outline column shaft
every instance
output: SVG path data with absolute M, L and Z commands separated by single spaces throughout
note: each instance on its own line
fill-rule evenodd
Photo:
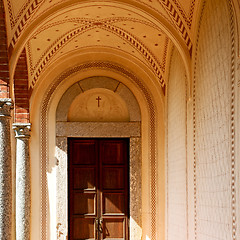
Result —
M 13 124 L 13 128 L 16 134 L 16 240 L 30 240 L 30 222 L 31 206 L 31 202 L 30 169 L 29 146 L 29 140 L 30 134 L 29 132 L 30 128 L 30 124 Z
M 10 99 L 0 99 L 0 240 L 7 240 L 7 239 L 11 240 L 12 236 L 12 170 L 11 149 L 10 126 L 11 115 L 12 103 Z

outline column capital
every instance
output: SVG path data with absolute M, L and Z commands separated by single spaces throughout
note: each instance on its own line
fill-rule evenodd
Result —
M 15 123 L 11 126 L 13 126 L 13 130 L 15 131 L 15 137 L 18 138 L 29 138 L 30 136 L 31 127 L 31 123 Z
M 13 103 L 12 99 L 8 98 L 0 98 L 0 118 L 1 116 L 10 117 L 11 115 L 11 111 L 13 108 Z

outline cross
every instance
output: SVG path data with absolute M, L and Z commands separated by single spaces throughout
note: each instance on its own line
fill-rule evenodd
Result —
M 96 99 L 98 102 L 98 107 L 100 107 L 100 103 L 101 97 L 98 96 Z

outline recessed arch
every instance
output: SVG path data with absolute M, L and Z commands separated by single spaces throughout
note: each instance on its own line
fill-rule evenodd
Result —
M 56 112 L 56 158 L 58 162 L 56 177 L 57 186 L 62 186 L 57 188 L 56 205 L 56 209 L 59 209 L 58 205 L 66 212 L 68 211 L 66 199 L 61 196 L 66 196 L 67 188 L 68 188 L 66 183 L 68 177 L 66 173 L 68 159 L 66 157 L 68 153 L 67 139 L 68 137 L 95 138 L 111 138 L 115 137 L 122 138 L 129 138 L 130 142 L 129 149 L 130 162 L 129 199 L 129 204 L 130 216 L 129 221 L 130 239 L 141 239 L 142 225 L 142 217 L 141 213 L 142 205 L 142 195 L 141 186 L 142 182 L 141 165 L 141 119 L 139 106 L 133 94 L 127 87 L 117 80 L 107 77 L 98 77 L 100 76 L 87 78 L 75 83 L 66 90 L 58 104 Z M 79 98 L 83 103 L 85 98 L 89 93 L 92 98 L 95 115 L 98 114 L 98 110 L 99 108 L 101 113 L 103 109 L 108 110 L 108 106 L 98 108 L 98 104 L 95 98 L 97 96 L 104 100 L 105 93 L 114 95 L 118 94 L 125 103 L 131 115 L 128 121 L 122 121 L 122 119 L 114 119 L 114 121 L 109 121 L 108 117 L 103 119 L 104 121 L 95 118 L 95 117 L 88 119 L 82 119 L 86 113 L 81 112 L 81 117 L 73 122 L 69 118 L 69 112 L 71 112 L 71 107 L 76 106 L 76 111 L 80 111 L 78 106 L 75 105 Z M 61 226 L 61 232 L 68 233 L 67 229 L 68 223 L 66 215 L 60 211 L 56 212 L 57 225 Z M 94 95 L 97 90 L 98 95 Z
M 56 121 L 106 121 L 111 122 L 109 121 L 120 122 L 118 121 L 132 122 L 141 121 L 141 116 L 140 109 L 135 97 L 129 89 L 122 83 L 111 78 L 105 77 L 95 76 L 97 77 L 91 77 L 80 81 L 71 86 L 64 94 L 59 102 L 57 109 L 56 116 Z M 91 113 L 95 108 L 90 107 L 88 111 L 88 105 L 93 103 L 95 107 L 97 107 L 95 98 L 97 98 L 94 94 L 101 95 L 109 95 L 111 101 L 106 103 L 107 105 L 106 107 L 109 111 L 106 116 L 103 111 L 100 111 L 100 117 L 104 114 L 103 118 L 97 118 L 99 117 L 91 114 Z M 100 102 L 105 99 L 99 99 L 98 105 L 101 105 Z M 114 105 L 109 106 L 110 102 L 112 103 Z M 88 98 L 92 98 L 90 102 Z M 121 114 L 121 109 L 123 111 Z
M 49 146 L 55 141 L 51 138 L 54 132 L 54 124 L 52 121 L 55 119 L 53 115 L 56 110 L 56 104 L 59 100 L 54 100 L 57 90 L 62 88 L 61 84 L 69 82 L 70 83 L 71 76 L 76 79 L 73 81 L 79 81 L 79 74 L 83 71 L 97 69 L 106 73 L 106 71 L 112 72 L 122 80 L 133 83 L 138 91 L 136 97 L 138 101 L 142 98 L 140 107 L 143 115 L 142 133 L 143 159 L 143 168 L 145 165 L 146 171 L 144 174 L 147 179 L 146 184 L 143 185 L 143 190 L 146 196 L 148 191 L 151 197 L 143 200 L 144 203 L 143 208 L 143 215 L 148 215 L 149 220 L 143 220 L 143 233 L 154 238 L 158 237 L 163 238 L 164 234 L 164 228 L 157 228 L 156 224 L 159 222 L 164 223 L 164 197 L 161 193 L 161 214 L 157 218 L 157 211 L 159 211 L 157 207 L 157 202 L 159 198 L 158 193 L 160 192 L 164 192 L 164 185 L 157 187 L 157 175 L 159 166 L 163 171 L 164 160 L 163 162 L 164 148 L 164 130 L 162 129 L 160 135 L 157 129 L 163 119 L 163 115 L 161 116 L 156 114 L 156 108 L 160 108 L 155 105 L 156 96 L 152 96 L 143 82 L 133 73 L 125 68 L 115 64 L 107 62 L 89 62 L 70 69 L 66 71 L 53 81 L 47 92 L 42 96 L 41 107 L 41 112 L 35 114 L 40 115 L 40 120 L 38 128 L 41 132 L 40 149 L 39 147 L 41 167 L 41 205 L 41 223 L 42 239 L 45 239 L 49 233 L 47 229 L 49 228 L 47 219 L 49 215 L 47 203 L 46 199 L 48 198 L 47 185 L 47 180 L 48 172 L 53 170 L 49 167 L 52 163 L 53 148 Z M 32 118 L 35 118 L 34 114 L 32 111 Z M 148 171 L 151 177 L 147 176 Z M 147 219 L 146 216 L 142 218 Z M 160 144 L 161 146 L 157 149 Z M 135 89 L 135 94 L 137 93 Z

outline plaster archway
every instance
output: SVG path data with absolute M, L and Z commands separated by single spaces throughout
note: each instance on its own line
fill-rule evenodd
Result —
M 163 108 L 161 96 L 161 89 L 154 88 L 154 86 L 146 85 L 145 81 L 151 81 L 149 75 L 142 69 L 138 69 L 138 74 L 135 74 L 127 68 L 123 67 L 119 64 L 100 61 L 94 61 L 81 64 L 69 69 L 59 76 L 50 84 L 46 77 L 33 95 L 31 107 L 31 117 L 34 121 L 35 125 L 33 125 L 31 150 L 32 154 L 38 152 L 40 164 L 33 162 L 33 169 L 40 168 L 41 170 L 39 174 L 40 179 L 37 178 L 37 174 L 32 178 L 33 185 L 38 186 L 35 190 L 37 194 L 32 194 L 37 197 L 41 197 L 41 201 L 34 201 L 33 211 L 37 214 L 33 222 L 39 224 L 33 224 L 35 227 L 40 225 L 42 230 L 36 229 L 31 233 L 35 234 L 34 239 L 40 234 L 42 239 L 54 239 L 56 230 L 56 226 L 51 226 L 49 222 L 50 218 L 50 207 L 48 204 L 49 195 L 48 190 L 48 180 L 56 174 L 50 169 L 51 163 L 55 164 L 54 152 L 55 150 L 55 116 L 58 103 L 63 94 L 73 83 L 85 78 L 93 76 L 107 76 L 118 80 L 125 84 L 134 94 L 140 106 L 142 117 L 142 124 L 141 128 L 142 134 L 142 166 L 144 170 L 143 175 L 144 181 L 142 185 L 143 197 L 142 211 L 143 229 L 143 239 L 151 238 L 152 239 L 164 239 L 164 208 L 165 204 L 164 195 L 164 159 L 164 139 L 163 116 Z M 48 91 L 40 91 L 43 86 Z M 38 112 L 38 106 L 42 109 Z M 53 176 L 48 174 L 53 172 Z M 160 173 L 161 177 L 157 177 Z M 53 196 L 56 193 L 52 192 Z

